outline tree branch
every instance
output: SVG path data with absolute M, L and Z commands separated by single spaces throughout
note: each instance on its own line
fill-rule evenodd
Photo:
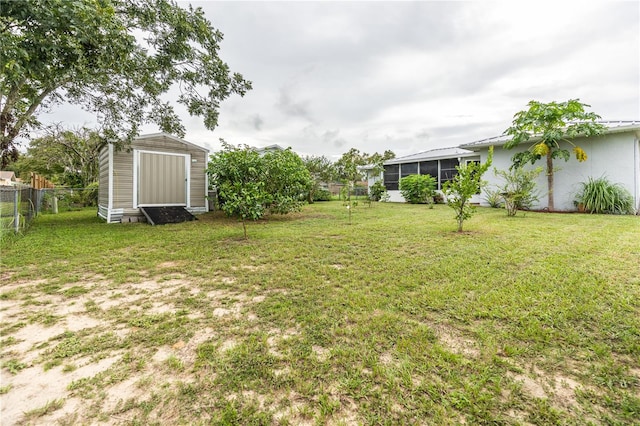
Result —
M 7 136 L 9 140 L 13 140 L 19 133 L 21 129 L 24 125 L 34 113 L 39 106 L 41 105 L 45 98 L 55 91 L 59 86 L 46 88 L 32 103 L 28 110 L 24 113 L 16 123 L 10 130 Z

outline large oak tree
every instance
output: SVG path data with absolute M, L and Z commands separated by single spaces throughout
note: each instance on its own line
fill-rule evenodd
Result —
M 125 144 L 137 135 L 141 124 L 153 121 L 163 131 L 183 136 L 184 129 L 171 101 L 165 96 L 172 87 L 178 92 L 176 102 L 184 104 L 190 114 L 202 117 L 208 130 L 217 127 L 219 103 L 232 94 L 244 95 L 252 85 L 238 73 L 232 73 L 218 54 L 223 35 L 211 25 L 200 8 L 181 8 L 173 0 L 32 0 L 27 1 L 3 1 L 0 10 L 0 144 L 2 166 L 17 156 L 17 140 L 39 125 L 37 118 L 40 111 L 50 109 L 64 101 L 78 105 L 95 114 L 107 139 L 120 145 Z

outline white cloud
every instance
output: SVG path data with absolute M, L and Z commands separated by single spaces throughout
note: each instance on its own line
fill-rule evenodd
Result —
M 437 147 L 454 145 L 500 134 L 510 123 L 514 113 L 526 107 L 528 100 L 553 101 L 579 98 L 605 119 L 640 119 L 640 4 L 633 2 L 528 2 L 200 2 L 193 5 L 202 6 L 213 25 L 225 34 L 220 54 L 233 70 L 253 81 L 254 89 L 243 98 L 233 97 L 222 103 L 219 126 L 214 132 L 205 130 L 199 119 L 183 114 L 188 140 L 217 149 L 220 136 L 229 142 L 262 146 L 276 143 L 291 147 L 303 154 L 322 154 L 335 158 L 352 147 L 369 152 L 391 149 L 400 155 Z M 52 115 L 59 121 L 88 120 L 92 116 L 65 112 Z M 144 131 L 156 131 L 151 125 Z

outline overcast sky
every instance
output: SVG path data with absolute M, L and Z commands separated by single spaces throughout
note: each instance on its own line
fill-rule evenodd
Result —
M 190 2 L 203 8 L 209 20 L 224 34 L 220 56 L 234 70 L 253 82 L 253 89 L 243 97 L 233 96 L 222 103 L 219 127 L 213 132 L 206 130 L 199 119 L 184 114 L 188 140 L 217 151 L 220 137 L 233 144 L 248 144 L 260 147 L 276 143 L 304 155 L 324 155 L 335 159 L 352 147 L 371 153 L 391 149 L 399 156 L 435 148 L 452 146 L 501 134 L 510 125 L 513 115 L 533 99 L 544 102 L 577 98 L 592 106 L 591 110 L 608 120 L 640 119 L 640 1 L 610 2 L 432 2 L 213 2 Z M 147 125 L 145 132 L 157 132 L 157 128 Z

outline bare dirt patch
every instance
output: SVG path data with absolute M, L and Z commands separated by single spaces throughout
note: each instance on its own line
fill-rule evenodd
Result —
M 443 324 L 439 324 L 432 327 L 444 347 L 458 354 L 474 358 L 480 356 L 480 351 L 476 342 L 473 340 L 465 336 L 459 331 L 449 326 Z
M 94 376 L 99 373 L 106 370 L 118 360 L 120 356 L 116 356 L 85 365 L 69 373 L 62 373 L 62 367 L 57 367 L 46 371 L 39 365 L 27 368 L 14 375 L 7 373 L 4 369 L 0 372 L 0 376 L 3 386 L 11 385 L 9 392 L 0 396 L 0 404 L 2 408 L 2 425 L 16 424 L 23 417 L 23 413 L 42 407 L 48 402 L 61 398 L 65 398 L 68 394 L 67 387 L 75 380 Z
M 327 349 L 317 345 L 313 345 L 315 346 L 312 346 L 312 350 L 319 361 L 323 362 L 327 360 L 331 352 Z
M 394 359 L 392 355 L 388 352 L 385 352 L 381 354 L 379 358 L 379 362 L 383 365 L 390 365 L 393 363 Z
M 157 266 L 157 268 L 162 269 L 170 269 L 175 268 L 181 265 L 179 262 L 175 261 L 164 261 L 166 262 L 159 263 Z
M 533 379 L 528 376 L 521 374 L 517 374 L 512 376 L 514 380 L 521 383 L 522 390 L 530 396 L 536 398 L 541 398 L 539 399 L 547 398 L 548 396 L 543 387 L 539 382 Z

